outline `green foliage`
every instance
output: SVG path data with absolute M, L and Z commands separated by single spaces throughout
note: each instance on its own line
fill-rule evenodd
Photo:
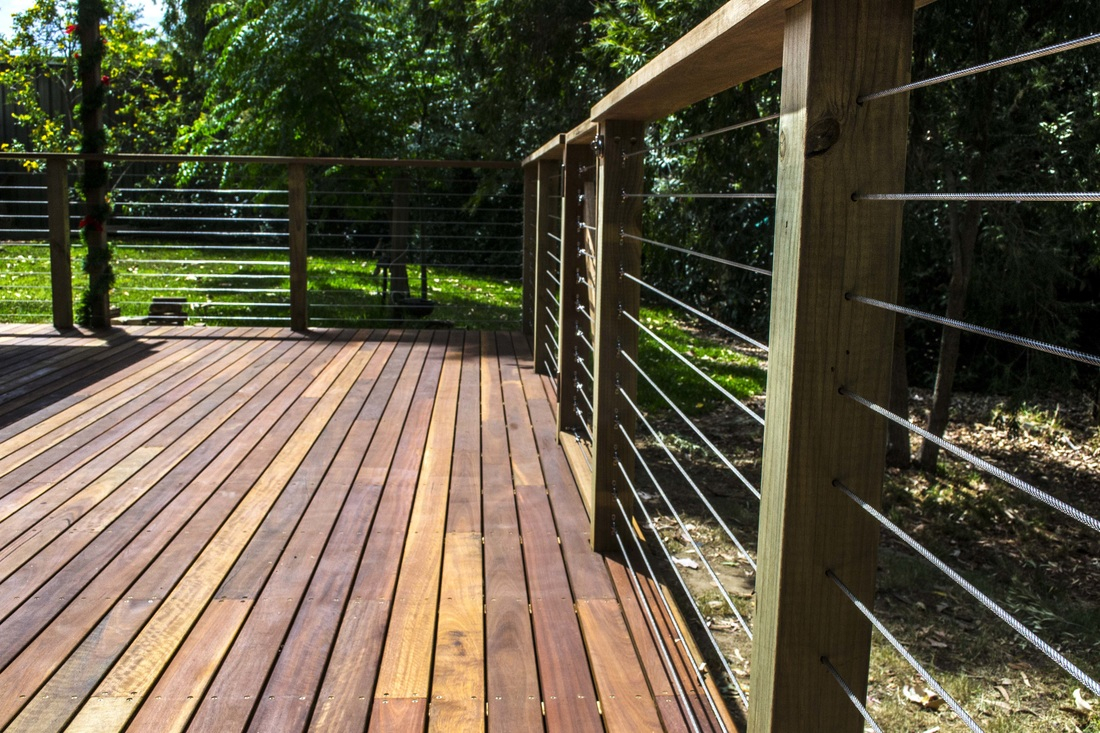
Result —
M 1100 185 L 1100 160 L 1096 153 L 1100 130 L 1093 70 L 1100 61 L 1100 49 L 1090 46 L 912 93 L 908 191 L 1095 191 Z M 1100 211 L 1093 204 L 1005 204 L 983 205 L 966 321 L 1093 352 L 1100 350 L 1100 332 L 1084 325 L 1099 318 Z M 1059 0 L 1053 3 L 1026 3 L 1006 10 L 987 2 L 972 4 L 937 3 L 917 14 L 913 77 L 920 79 L 1093 33 L 1100 22 L 1100 5 L 1086 0 Z M 906 300 L 914 307 L 943 313 L 951 256 L 951 234 L 963 214 L 964 204 L 907 205 L 903 267 Z M 962 388 L 1020 391 L 1039 383 L 1071 385 L 1079 372 L 1072 363 L 984 339 L 963 335 L 959 380 Z M 916 383 L 926 383 L 934 366 L 939 328 L 913 323 L 910 327 L 910 356 Z
M 200 152 L 229 152 L 238 154 L 331 155 L 374 157 L 416 157 L 425 146 L 437 149 L 447 137 L 457 93 L 452 84 L 453 72 L 440 63 L 441 51 L 420 39 L 407 2 L 362 3 L 355 0 L 229 0 L 211 6 L 205 48 L 213 63 L 203 112 L 180 142 L 187 149 Z
M 0 39 L 0 84 L 7 88 L 16 105 L 15 120 L 28 131 L 30 144 L 12 140 L 6 149 L 71 152 L 82 148 L 78 117 L 83 100 L 79 74 L 78 21 L 76 0 L 37 0 L 31 8 L 13 16 L 14 32 L 10 39 Z M 106 136 L 102 142 L 108 152 L 163 152 L 175 135 L 175 118 L 178 109 L 176 84 L 160 70 L 166 54 L 155 30 L 138 28 L 137 11 L 122 1 L 109 0 L 105 5 L 107 18 L 100 28 L 105 48 L 101 68 L 110 88 Z M 48 93 L 61 96 L 63 103 L 54 108 L 43 96 Z M 27 166 L 33 169 L 41 164 L 31 160 Z
M 765 393 L 766 373 L 759 359 L 741 353 L 718 337 L 695 330 L 674 311 L 666 308 L 642 307 L 639 320 L 670 347 L 693 363 L 729 392 L 742 400 Z M 653 380 L 689 415 L 708 414 L 728 402 L 726 398 L 652 337 L 643 332 L 639 334 L 639 362 Z M 639 405 L 648 411 L 669 409 L 667 403 L 642 379 L 638 380 Z

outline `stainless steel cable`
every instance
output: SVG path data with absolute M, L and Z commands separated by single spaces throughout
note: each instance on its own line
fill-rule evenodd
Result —
M 560 372 L 559 364 L 556 357 L 556 353 L 552 350 L 549 343 L 544 343 L 544 346 L 548 353 L 548 355 L 554 367 L 553 371 L 548 371 L 549 374 L 555 375 Z
M 552 272 L 550 270 L 546 270 L 545 273 L 552 280 L 560 287 L 561 286 L 561 282 L 557 276 Z
M 620 350 L 620 356 L 625 359 L 650 386 L 669 406 L 695 433 L 710 449 L 727 468 L 731 470 L 747 489 L 759 500 L 761 496 L 759 491 L 714 444 L 672 399 L 667 396 L 647 373 L 626 353 Z
M 634 194 L 626 193 L 621 194 L 626 199 L 634 198 L 649 199 L 670 199 L 681 198 L 704 199 L 775 199 L 776 193 L 704 193 L 678 192 L 665 194 L 647 193 Z
M 583 386 L 579 379 L 578 380 L 574 374 L 574 387 L 588 408 L 590 414 L 594 414 L 594 408 L 592 402 L 588 397 L 586 392 L 584 391 Z
M 680 514 L 676 509 L 664 488 L 656 478 L 647 462 L 621 423 L 616 425 L 626 439 L 637 459 L 638 464 L 642 466 L 658 494 L 662 499 L 669 512 L 679 528 L 682 535 L 681 540 L 688 542 L 715 584 L 716 588 L 728 607 L 734 614 L 747 637 L 752 640 L 752 633 L 750 627 L 737 608 L 728 592 L 722 583 L 713 567 L 702 551 L 702 548 L 688 529 Z
M 582 450 L 580 451 L 590 472 L 593 468 L 589 454 L 589 451 L 583 449 L 586 447 L 581 438 L 579 433 L 575 427 L 569 431 L 573 436 L 576 443 Z M 578 415 L 581 413 L 575 411 Z
M 772 276 L 772 271 L 767 269 L 745 264 L 692 250 L 626 233 L 623 233 L 623 239 L 629 239 L 696 257 L 725 265 L 768 276 Z
M 681 307 L 694 315 L 703 319 L 720 329 L 750 344 L 767 352 L 768 347 L 704 312 L 685 303 L 630 274 L 623 272 L 624 277 L 635 282 L 650 291 Z
M 551 251 L 546 251 L 546 255 L 550 257 L 556 264 L 561 265 L 561 261 L 560 257 Z M 558 241 L 560 242 L 560 238 Z
M 703 372 L 693 363 L 673 348 L 650 329 L 633 317 L 630 313 L 623 310 L 622 314 L 645 332 L 662 346 L 671 354 L 681 361 L 729 400 L 739 407 L 762 426 L 765 424 L 765 420 L 711 377 Z
M 1075 350 L 1024 337 L 1017 336 L 996 330 L 897 305 L 872 298 L 850 294 L 845 294 L 846 299 L 870 305 L 901 314 L 1025 347 L 1095 366 L 1100 366 L 1100 357 Z
M 1095 531 L 1100 532 L 1100 521 L 1063 501 L 1035 487 L 1010 473 L 939 437 L 847 389 L 842 387 L 839 392 L 877 413 L 919 435 L 979 469 L 996 477 Z
M 587 319 L 590 324 L 593 322 L 593 318 L 586 308 L 578 302 L 576 308 L 579 313 Z
M 699 499 L 707 509 L 726 535 L 755 572 L 757 567 L 755 561 L 749 554 L 718 512 L 670 449 L 659 432 L 655 430 L 643 413 L 624 391 L 620 388 L 617 393 L 624 399 L 658 444 Z M 714 578 L 718 582 L 716 574 Z
M 550 342 L 554 344 L 555 349 L 560 349 L 556 336 L 550 328 L 548 324 L 544 325 L 550 339 Z
M 557 371 L 550 369 L 550 365 L 545 359 L 543 362 L 547 370 L 547 374 L 553 382 L 556 390 L 558 386 Z
M 578 228 L 582 230 L 588 230 L 593 232 L 597 232 L 597 228 L 584 222 L 578 222 Z
M 579 247 L 578 250 L 578 254 L 580 254 L 594 262 L 596 261 L 596 256 L 592 253 L 585 247 Z
M 1065 671 L 1086 687 L 1095 695 L 1100 695 L 1100 684 L 1039 637 L 1002 607 L 979 590 L 877 510 L 859 497 L 840 481 L 833 480 L 833 484 L 864 510 L 926 560 L 946 575 L 990 611 Z
M 590 341 L 586 338 L 583 332 L 578 328 L 575 335 L 588 347 L 590 351 L 594 353 L 594 348 Z
M 985 733 L 959 704 L 942 686 L 885 627 L 878 619 L 847 587 L 831 570 L 827 570 L 826 574 L 895 649 L 918 673 L 926 682 L 948 705 L 970 729 L 974 733 Z
M 588 437 L 590 445 L 594 440 L 591 429 L 587 423 L 587 419 L 584 414 L 579 405 L 574 404 L 574 412 L 581 420 L 581 425 Z
M 614 535 L 627 568 L 629 577 L 640 606 L 644 612 L 652 635 L 657 642 L 663 665 L 674 685 L 684 713 L 688 716 L 693 730 L 701 733 L 698 723 L 697 714 L 688 702 L 686 693 L 671 659 L 664 637 L 657 624 L 648 599 L 642 589 L 632 562 L 617 527 L 614 527 Z M 629 532 L 640 555 L 644 558 L 644 549 L 634 532 Z M 615 500 L 624 519 L 629 527 L 630 521 L 620 500 L 616 495 Z M 667 619 L 671 620 L 675 617 L 669 612 Z M 693 664 L 694 671 L 699 675 L 697 666 Z M 683 638 L 677 625 L 677 633 Z M 705 686 L 702 679 L 698 680 Z M 715 718 L 721 720 L 720 715 Z
M 829 660 L 827 656 L 822 656 L 821 661 L 822 663 L 838 683 L 848 698 L 853 704 L 867 723 L 869 724 L 875 733 L 884 733 L 881 728 L 871 716 L 861 700 L 855 695 L 846 682 Z
M 549 288 L 545 288 L 544 290 L 549 296 L 556 306 L 560 307 L 560 302 L 555 293 Z M 546 306 L 547 311 L 548 311 L 553 319 L 557 322 L 557 314 L 550 311 L 549 306 Z
M 779 119 L 779 113 L 766 116 L 720 128 L 707 132 L 689 136 L 665 143 L 662 143 L 624 154 L 623 158 L 629 158 L 655 150 L 676 146 L 697 140 L 704 139 L 736 130 Z
M 546 236 L 559 244 L 562 242 L 561 237 L 549 232 L 546 232 Z
M 654 534 L 656 546 L 660 548 L 669 566 L 681 587 L 685 597 L 691 600 L 690 605 L 698 620 L 728 678 L 733 684 L 745 708 L 748 709 L 748 698 L 741 685 L 739 678 L 733 671 L 721 650 L 702 611 L 694 601 L 686 582 L 672 556 L 656 529 L 651 516 L 645 506 L 636 487 L 628 475 L 621 461 L 616 460 L 618 467 L 634 498 L 634 504 L 642 513 L 645 518 L 645 526 Z M 647 558 L 643 553 L 643 559 L 652 578 L 658 578 Z M 685 645 L 685 649 L 692 658 L 693 666 L 698 670 L 699 665 Z M 658 583 L 658 588 L 663 599 L 667 602 Z
M 1061 43 L 963 69 L 927 79 L 887 89 L 861 96 L 856 101 L 860 103 L 950 81 L 1054 54 L 1086 46 L 1100 42 L 1100 32 L 1082 38 Z
M 580 366 L 582 370 L 588 377 L 591 383 L 595 382 L 594 376 L 583 359 L 580 357 L 579 353 L 575 348 L 574 353 L 575 362 Z
M 857 201 L 973 201 L 1000 202 L 1100 202 L 1100 192 L 1016 192 L 946 193 L 930 192 L 928 193 L 896 193 L 854 194 L 853 199 Z

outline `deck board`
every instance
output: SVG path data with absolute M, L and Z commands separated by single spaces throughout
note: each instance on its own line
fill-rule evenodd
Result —
M 559 731 L 689 729 L 646 629 L 637 629 L 639 610 L 624 570 L 589 551 L 585 508 L 560 449 L 544 379 L 533 373 L 527 340 L 514 333 L 324 331 L 302 334 L 276 329 L 213 329 L 151 326 L 117 329 L 104 338 L 76 330 L 61 337 L 46 327 L 0 327 L 0 497 L 0 690 L 0 727 L 15 731 L 342 731 Z

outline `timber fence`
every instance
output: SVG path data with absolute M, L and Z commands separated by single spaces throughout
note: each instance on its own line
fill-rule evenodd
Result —
M 876 611 L 875 586 L 880 535 L 930 564 L 941 582 L 965 595 L 1018 635 L 1019 644 L 1060 667 L 1068 685 L 1098 696 L 1096 648 L 1042 638 L 1044 630 L 1014 615 L 1006 602 L 920 543 L 915 526 L 900 526 L 883 500 L 886 436 L 892 422 L 994 482 L 1002 482 L 1049 509 L 1051 531 L 1078 535 L 1096 563 L 1100 521 L 1070 499 L 1069 489 L 1018 476 L 889 409 L 895 320 L 902 317 L 1098 367 L 1100 356 L 904 306 L 898 296 L 904 207 L 975 201 L 987 206 L 1081 205 L 1100 201 L 1096 192 L 904 192 L 909 95 L 958 80 L 1100 43 L 1098 34 L 1041 47 L 927 79 L 909 80 L 914 2 L 891 0 L 859 13 L 842 0 L 730 2 L 597 103 L 586 122 L 552 139 L 525 159 L 525 321 L 538 366 L 557 387 L 559 434 L 591 514 L 593 546 L 621 555 L 635 577 L 666 580 L 646 614 L 658 638 L 659 606 L 686 602 L 688 621 L 676 633 L 686 644 L 662 646 L 662 657 L 674 679 L 678 655 L 688 654 L 696 685 L 716 711 L 733 702 L 732 726 L 755 731 L 882 731 L 867 696 L 872 630 L 905 661 L 964 727 L 978 732 L 985 712 L 967 708 Z M 766 402 L 736 394 L 709 359 L 670 342 L 645 309 L 664 309 L 767 365 Z M 777 110 L 761 98 L 757 116 L 668 140 L 646 136 L 653 123 L 678 130 L 676 112 L 781 67 Z M 668 167 L 670 148 L 711 146 L 720 135 L 729 158 L 726 189 L 690 191 Z M 767 181 L 738 169 L 737 144 L 774 146 L 778 175 Z M 769 241 L 766 246 L 746 240 L 745 230 L 715 231 L 707 206 L 740 207 Z M 693 418 L 684 379 L 709 387 L 728 428 L 713 436 L 715 421 Z M 712 313 L 722 301 L 768 302 L 771 320 L 765 330 Z M 692 296 L 645 276 L 661 268 L 697 285 Z M 677 381 L 661 384 L 653 353 L 677 363 Z M 691 693 L 681 685 L 675 690 L 682 709 L 692 713 Z

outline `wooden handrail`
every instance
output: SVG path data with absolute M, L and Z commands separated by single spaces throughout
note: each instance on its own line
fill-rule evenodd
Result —
M 0 152 L 0 160 L 97 160 L 107 162 L 182 163 L 223 163 L 244 164 L 365 167 L 392 168 L 436 168 L 517 169 L 521 167 L 521 163 L 510 161 L 431 160 L 417 159 L 322 157 L 274 156 L 149 154 L 139 153 L 91 154 L 56 152 Z
M 699 25 L 665 50 L 593 106 L 590 113 L 592 120 L 618 119 L 649 120 L 659 119 L 780 67 L 782 63 L 786 11 L 802 0 L 734 0 L 727 3 Z M 914 9 L 926 6 L 935 0 L 914 0 Z

